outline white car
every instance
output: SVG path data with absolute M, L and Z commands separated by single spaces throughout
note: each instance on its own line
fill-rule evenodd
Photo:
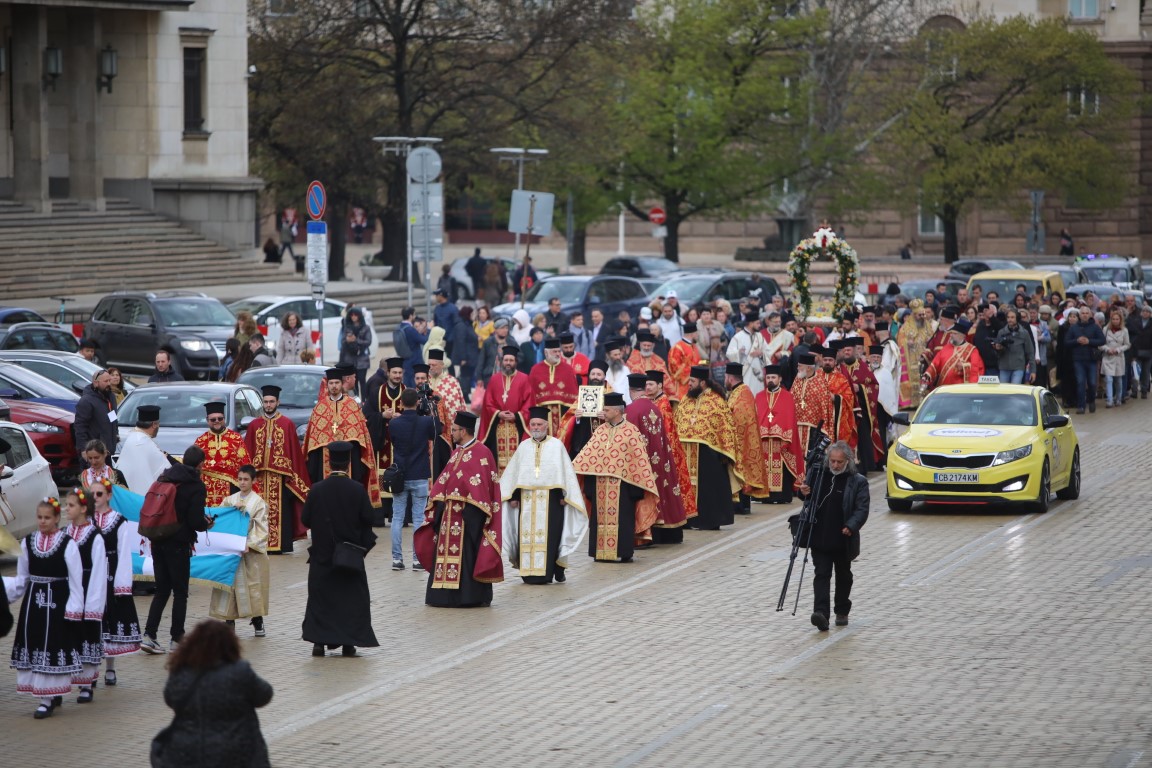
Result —
M 265 339 L 268 350 L 274 353 L 282 330 L 281 321 L 287 312 L 297 312 L 311 333 L 314 345 L 321 341 L 323 364 L 335 365 L 339 358 L 339 335 L 348 303 L 329 298 L 324 301 L 322 328 L 319 327 L 316 303 L 310 296 L 259 295 L 231 303 L 227 307 L 234 315 L 244 310 L 252 313 Z M 374 350 L 379 344 L 371 312 L 360 305 L 356 305 L 364 311 L 364 320 L 372 330 L 372 344 Z M 277 361 L 283 364 L 295 364 L 301 361 Z
M 35 517 L 37 504 L 45 497 L 59 495 L 53 479 L 49 462 L 43 457 L 22 427 L 10 421 L 0 421 L 0 437 L 11 446 L 9 451 L 0 455 L 0 463 L 5 467 L 0 474 L 0 490 L 3 496 L 3 502 L 0 506 L 0 522 L 14 537 L 19 538 L 35 530 L 37 526 Z M 15 516 L 13 520 L 8 520 L 8 512 Z

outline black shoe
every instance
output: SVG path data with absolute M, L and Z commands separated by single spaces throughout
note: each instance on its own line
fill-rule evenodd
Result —
M 46 704 L 40 704 L 34 712 L 34 719 L 45 719 L 51 717 L 54 710 L 54 706 L 44 705 Z
M 80 693 L 77 699 L 77 703 L 81 704 L 90 703 L 94 700 L 94 692 L 92 688 L 85 687 L 80 689 Z
M 554 578 L 557 583 L 562 583 L 566 582 L 566 578 L 565 569 L 561 567 L 557 566 L 555 573 Z
M 313 645 L 312 654 L 313 657 L 325 657 L 325 647 L 321 644 L 317 643 Z
M 106 686 L 113 687 L 117 685 L 117 676 L 115 670 L 108 670 L 105 674 L 104 681 Z
M 848 626 L 848 615 L 837 614 L 835 620 L 835 625 L 843 627 L 844 626 Z
M 1088 407 L 1089 413 L 1095 413 L 1096 411 L 1096 405 L 1095 401 L 1093 401 L 1088 404 Z
M 816 612 L 811 613 L 811 623 L 820 631 L 827 631 L 829 627 L 828 617 L 822 613 Z
M 359 655 L 355 646 L 349 645 L 344 645 L 342 649 L 342 657 L 356 657 Z

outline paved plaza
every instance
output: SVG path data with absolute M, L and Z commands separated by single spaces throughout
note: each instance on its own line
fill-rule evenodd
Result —
M 1121 409 L 1075 418 L 1083 444 L 1083 495 L 1075 502 L 1055 501 L 1047 516 L 962 509 L 901 514 L 886 511 L 881 475 L 872 476 L 872 516 L 864 529 L 850 626 L 819 634 L 809 623 L 811 563 L 796 617 L 775 611 L 790 546 L 785 520 L 792 508 L 754 505 L 754 514 L 719 532 L 687 531 L 685 545 L 641 551 L 633 564 L 598 564 L 575 556 L 568 583 L 529 588 L 515 576 L 497 587 L 491 609 L 447 610 L 423 606 L 425 574 L 390 571 L 386 528 L 368 561 L 375 629 L 382 646 L 355 658 L 313 658 L 299 631 L 306 594 L 306 555 L 273 558 L 273 589 L 267 638 L 255 639 L 249 626 L 238 626 L 245 655 L 275 688 L 274 700 L 259 713 L 275 766 L 907 766 L 1051 766 L 1125 768 L 1152 765 L 1152 693 L 1149 689 L 1152 539 L 1146 486 L 1152 407 L 1138 400 Z M 94 705 L 77 705 L 73 694 L 49 722 L 33 721 L 34 699 L 14 692 L 14 672 L 2 672 L 0 719 L 7 765 L 41 761 L 50 748 L 54 765 L 146 766 L 149 740 L 172 716 L 162 699 L 165 657 L 135 656 L 118 662 L 119 687 L 98 687 Z M 209 589 L 194 586 L 188 626 L 207 615 Z M 148 599 L 136 599 L 142 616 Z M 0 642 L 6 658 L 11 638 Z

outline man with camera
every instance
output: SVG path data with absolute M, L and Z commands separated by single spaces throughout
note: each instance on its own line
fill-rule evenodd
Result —
M 825 455 L 818 460 L 810 462 L 804 482 L 798 486 L 799 494 L 812 506 L 810 513 L 814 518 L 811 531 L 800 531 L 808 539 L 815 571 L 813 580 L 814 606 L 810 621 L 821 631 L 828 630 L 831 602 L 830 588 L 832 575 L 835 570 L 835 622 L 837 626 L 847 626 L 852 603 L 850 597 L 853 581 L 851 564 L 860 554 L 860 529 L 869 517 L 870 495 L 867 479 L 857 473 L 850 446 L 845 441 L 836 441 L 828 447 Z
M 391 531 L 392 569 L 398 571 L 404 570 L 403 554 L 403 518 L 410 498 L 415 523 L 421 522 L 427 504 L 431 471 L 429 446 L 438 434 L 432 417 L 420 408 L 426 403 L 415 389 L 406 389 L 400 394 L 400 414 L 392 419 L 388 426 L 392 449 L 392 462 L 389 469 L 392 476 L 389 487 L 394 496 L 394 515 Z M 422 567 L 413 551 L 412 570 L 419 571 Z
M 445 420 L 442 409 L 443 400 L 435 390 L 430 380 L 431 364 L 417 364 L 414 368 L 415 391 L 418 397 L 416 408 L 417 413 L 422 416 L 430 416 L 433 420 L 437 438 L 434 442 L 432 450 L 432 473 L 438 475 L 452 452 L 451 438 L 446 433 L 451 423 L 451 419 Z M 413 510 L 413 520 L 418 521 L 415 510 Z
M 1011 307 L 1005 310 L 1006 324 L 997 334 L 993 342 L 993 346 L 997 353 L 999 379 L 1001 383 L 1022 384 L 1031 383 L 1034 378 L 1036 351 L 1033 337 L 1030 327 L 1020 324 L 1018 310 Z

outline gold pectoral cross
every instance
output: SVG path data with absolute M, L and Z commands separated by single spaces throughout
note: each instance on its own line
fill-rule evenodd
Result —
M 774 422 L 774 414 L 770 412 L 768 415 L 768 418 L 770 422 Z

